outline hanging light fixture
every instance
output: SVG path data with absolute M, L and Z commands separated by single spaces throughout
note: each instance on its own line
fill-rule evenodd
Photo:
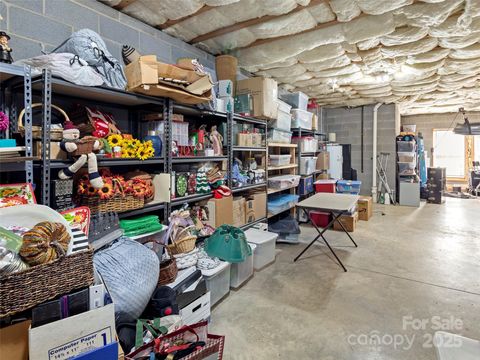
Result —
M 463 107 L 458 109 L 460 113 L 462 113 L 464 119 L 464 123 L 462 124 L 457 124 L 454 129 L 453 131 L 455 134 L 462 135 L 480 135 L 480 123 L 470 123 Z

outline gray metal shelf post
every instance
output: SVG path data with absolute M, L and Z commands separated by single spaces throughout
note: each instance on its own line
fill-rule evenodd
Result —
M 46 206 L 50 206 L 50 136 L 51 114 L 51 72 L 45 68 L 42 73 L 43 86 L 42 95 L 42 165 L 41 169 L 42 179 L 41 203 Z
M 31 67 L 26 65 L 25 64 L 24 71 L 24 106 L 25 112 L 24 116 L 25 138 L 25 156 L 28 158 L 32 158 L 33 154 L 32 123 L 32 95 L 31 72 Z M 33 184 L 33 161 L 28 159 L 25 163 L 26 182 Z
M 172 127 L 173 105 L 173 99 L 166 98 L 164 102 L 163 114 L 164 124 L 164 172 L 171 175 L 172 171 Z M 170 215 L 171 211 L 171 202 L 168 202 L 164 209 L 164 220 L 167 221 Z

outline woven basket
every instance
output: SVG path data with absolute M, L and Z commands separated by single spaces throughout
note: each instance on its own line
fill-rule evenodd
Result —
M 63 137 L 63 129 L 50 129 L 50 140 L 60 141 Z M 32 135 L 33 139 L 42 139 L 42 127 L 38 126 L 32 125 Z M 23 135 L 25 132 L 25 128 L 23 124 L 23 120 L 25 109 L 23 109 L 19 115 L 18 120 L 18 131 Z M 57 106 L 52 104 L 51 107 L 55 109 L 61 113 L 66 121 L 69 121 L 69 117 L 64 110 Z M 42 103 L 32 103 L 32 109 L 36 107 L 42 106 Z
M 74 290 L 87 287 L 92 284 L 94 279 L 93 270 L 93 249 L 82 251 L 64 257 L 45 264 L 35 266 L 24 271 L 10 274 L 0 278 L 0 318 L 14 314 L 28 309 L 58 296 L 70 293 Z
M 173 258 L 166 260 L 160 264 L 160 272 L 159 276 L 158 285 L 160 286 L 168 284 L 172 282 L 176 279 L 178 273 L 178 269 L 176 264 L 176 260 Z
M 123 212 L 140 208 L 144 207 L 144 198 L 134 196 L 130 194 L 123 196 L 119 194 L 109 199 L 101 199 L 97 196 L 81 196 L 80 200 L 81 206 L 88 206 L 92 214 L 107 212 Z
M 167 245 L 167 249 L 170 255 L 176 255 L 178 254 L 191 252 L 195 247 L 197 237 L 194 235 L 190 235 L 185 237 L 180 240 L 176 241 L 171 244 Z
M 93 139 L 80 139 L 79 141 L 75 143 L 77 145 L 77 149 L 73 152 L 69 154 L 72 156 L 80 156 L 80 155 L 92 153 L 94 150 L 94 146 L 95 140 Z

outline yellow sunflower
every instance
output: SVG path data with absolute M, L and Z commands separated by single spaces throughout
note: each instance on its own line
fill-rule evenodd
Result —
M 131 151 L 127 149 L 122 148 L 122 156 L 120 157 L 125 158 L 131 158 Z
M 132 140 L 130 139 L 124 139 L 122 145 L 122 149 L 125 150 L 130 149 L 134 147 L 132 143 Z
M 108 137 L 108 142 L 111 147 L 122 146 L 123 141 L 123 137 L 121 135 L 117 134 L 113 134 L 109 136 Z
M 147 156 L 147 158 L 150 158 L 154 156 L 155 152 L 155 150 L 151 147 L 146 147 L 145 150 L 145 152 Z
M 140 140 L 136 139 L 132 139 L 131 142 L 133 147 L 137 149 L 141 146 L 142 146 L 142 144 Z
M 148 155 L 146 150 L 144 146 L 142 145 L 138 147 L 136 151 L 136 157 L 141 160 L 144 160 L 148 158 Z

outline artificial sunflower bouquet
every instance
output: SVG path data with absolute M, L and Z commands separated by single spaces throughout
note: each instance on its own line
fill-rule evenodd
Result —
M 139 179 L 125 180 L 123 176 L 111 174 L 108 170 L 101 173 L 104 184 L 100 189 L 95 189 L 90 183 L 87 176 L 82 177 L 78 182 L 77 193 L 80 204 L 89 207 L 92 213 L 105 212 L 111 211 L 120 212 L 131 210 L 144 207 L 145 199 L 149 197 L 153 192 L 153 190 L 147 181 Z
M 130 138 L 117 134 L 113 134 L 108 136 L 107 141 L 109 146 L 112 151 L 116 147 L 121 148 L 121 158 L 125 158 L 130 159 L 137 158 L 141 160 L 145 160 L 154 156 L 155 150 L 154 150 L 152 141 L 148 140 L 143 142 L 137 139 Z

